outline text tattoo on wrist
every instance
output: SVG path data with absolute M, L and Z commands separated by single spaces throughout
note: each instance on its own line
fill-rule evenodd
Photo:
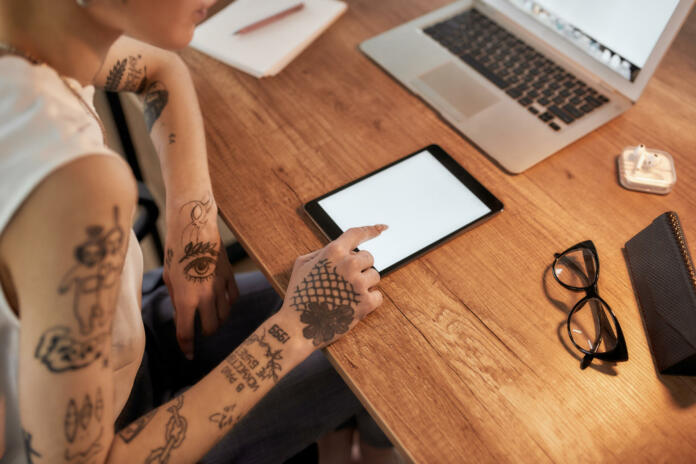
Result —
M 275 338 L 283 344 L 284 344 L 288 341 L 290 337 L 286 331 L 285 331 L 280 327 L 276 324 L 272 324 L 274 325 L 269 329 L 269 334 Z
M 301 312 L 300 321 L 308 325 L 303 329 L 303 334 L 306 339 L 312 340 L 315 346 L 320 346 L 331 342 L 336 335 L 346 333 L 354 319 L 355 313 L 354 307 L 359 303 L 358 295 L 351 284 L 342 277 L 328 259 L 322 259 L 316 263 L 310 272 L 296 288 L 292 296 L 292 300 L 290 304 L 296 311 Z
M 282 349 L 275 349 L 265 338 L 265 332 L 260 334 L 254 333 L 234 352 L 228 356 L 225 360 L 229 366 L 223 366 L 221 372 L 226 378 L 230 384 L 236 384 L 236 391 L 240 392 L 247 387 L 254 391 L 258 390 L 260 381 L 271 380 L 275 383 L 279 380 L 282 369 L 281 361 L 283 360 Z M 250 352 L 252 347 L 260 349 L 264 359 L 259 359 Z M 285 333 L 278 325 L 278 329 Z
M 283 359 L 281 349 L 275 350 L 272 347 L 265 339 L 265 332 L 260 335 L 254 333 L 243 342 L 243 346 L 258 345 L 263 351 L 266 362 L 256 373 L 260 380 L 272 379 L 275 384 L 278 381 L 279 377 L 279 372 L 283 369 L 279 361 Z
M 80 333 L 84 335 L 90 335 L 97 326 L 102 327 L 110 320 L 110 305 L 104 303 L 104 293 L 114 287 L 123 265 L 124 246 L 126 242 L 126 237 L 122 228 L 119 224 L 119 206 L 113 206 L 113 225 L 108 229 L 100 225 L 91 225 L 86 228 L 87 239 L 75 248 L 74 255 L 77 262 L 63 277 L 58 288 L 59 294 L 65 294 L 72 290 L 73 294 L 73 311 L 79 325 Z

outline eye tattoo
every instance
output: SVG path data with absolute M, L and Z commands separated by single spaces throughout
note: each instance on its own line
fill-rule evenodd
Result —
M 182 232 L 182 245 L 184 245 L 184 255 L 178 260 L 178 264 L 185 263 L 183 271 L 184 276 L 187 280 L 198 283 L 212 279 L 215 273 L 219 253 L 217 241 L 207 241 L 202 237 L 203 227 L 207 225 L 213 206 L 212 196 L 207 195 L 204 200 L 196 200 L 185 203 L 180 210 L 188 215 L 189 222 Z
M 184 269 L 185 276 L 189 281 L 200 282 L 206 281 L 214 276 L 215 270 L 216 260 L 207 256 L 203 256 L 193 260 L 186 265 Z

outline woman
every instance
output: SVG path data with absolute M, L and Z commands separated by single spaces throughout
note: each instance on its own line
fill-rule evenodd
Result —
M 383 301 L 374 286 L 380 281 L 368 252 L 351 252 L 359 243 L 379 235 L 385 225 L 352 229 L 324 248 L 296 259 L 285 301 L 277 312 L 267 284 L 247 276 L 236 283 L 216 229 L 217 210 L 207 170 L 204 131 L 193 86 L 185 66 L 171 50 L 185 47 L 214 0 L 4 0 L 0 5 L 0 279 L 0 422 L 5 431 L 3 462 L 193 462 L 197 461 L 280 462 L 361 409 L 317 350 L 339 338 Z M 136 239 L 129 230 L 135 213 L 136 187 L 129 169 L 104 143 L 104 130 L 90 103 L 94 86 L 137 93 L 143 100 L 147 125 L 160 156 L 167 193 L 167 234 L 164 276 L 171 302 L 164 287 L 147 293 L 143 300 L 143 322 L 140 311 L 142 260 Z M 211 364 L 212 370 L 183 393 L 170 399 L 168 390 L 181 388 L 180 378 L 196 379 L 201 364 Z M 196 312 L 204 334 L 216 336 L 194 342 Z M 176 318 L 176 336 L 166 337 L 171 317 Z M 374 432 L 373 445 L 384 445 L 384 437 Z M 168 401 L 146 413 L 150 402 Z M 128 425 L 115 435 L 114 421 Z M 147 331 L 147 357 L 143 359 Z

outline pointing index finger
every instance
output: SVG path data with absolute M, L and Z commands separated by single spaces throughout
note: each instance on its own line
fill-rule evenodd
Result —
M 350 228 L 334 241 L 343 245 L 350 250 L 356 249 L 358 245 L 364 242 L 379 236 L 382 232 L 388 228 L 388 226 L 383 224 L 378 224 L 378 225 Z

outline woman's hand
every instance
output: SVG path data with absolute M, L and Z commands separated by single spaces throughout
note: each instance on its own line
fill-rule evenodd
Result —
M 367 251 L 353 251 L 358 245 L 379 235 L 388 226 L 382 225 L 351 228 L 325 247 L 310 254 L 299 257 L 295 262 L 284 302 L 280 312 L 287 321 L 284 325 L 317 348 L 325 347 L 345 334 L 363 318 L 382 303 L 382 293 L 374 288 L 379 282 L 381 276 L 373 267 L 373 256 Z
M 201 200 L 193 200 L 185 203 L 169 215 L 168 220 L 165 264 L 163 277 L 170 293 L 175 310 L 175 319 L 177 339 L 182 350 L 188 359 L 193 359 L 194 324 L 195 314 L 198 310 L 204 335 L 209 335 L 215 332 L 229 314 L 230 308 L 238 295 L 232 269 L 221 241 L 216 221 L 217 211 L 212 195 L 209 194 Z

